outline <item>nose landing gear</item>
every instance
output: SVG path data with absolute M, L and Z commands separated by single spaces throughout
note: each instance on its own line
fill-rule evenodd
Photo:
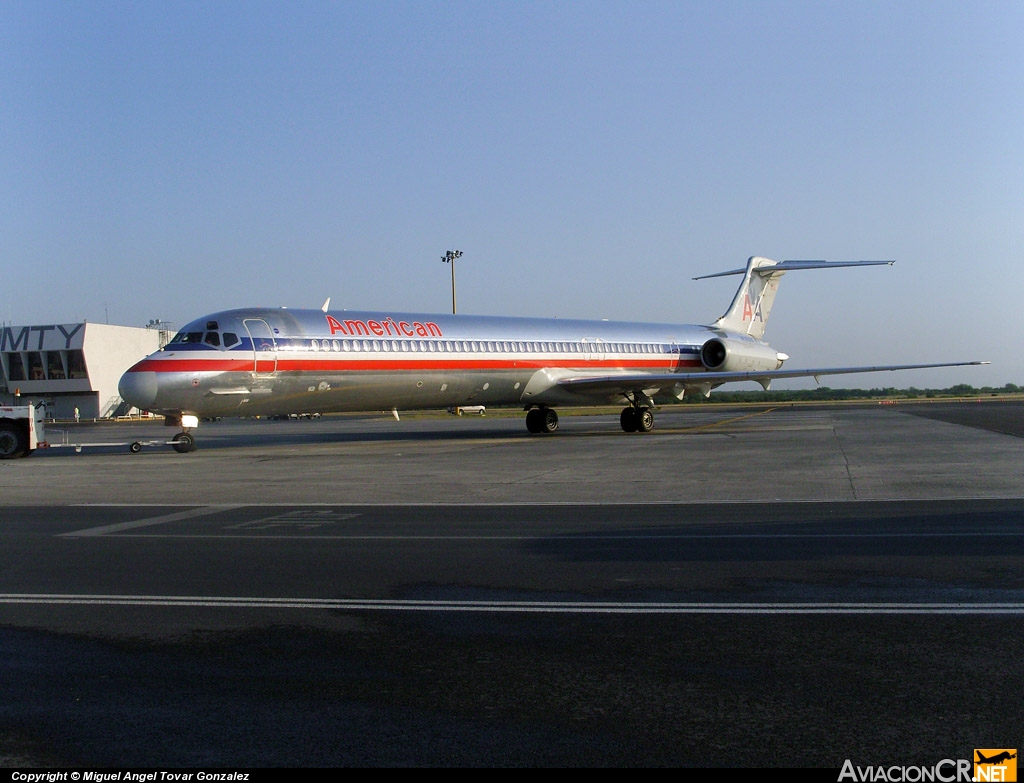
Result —
M 194 415 L 184 414 L 174 416 L 168 415 L 165 419 L 165 426 L 180 426 L 183 430 L 173 437 L 171 443 L 173 449 L 177 452 L 183 454 L 195 451 L 197 447 L 194 436 L 188 431 L 198 426 L 198 417 Z
M 177 452 L 182 454 L 194 451 L 196 450 L 195 438 L 188 431 L 184 431 L 172 437 L 172 448 Z

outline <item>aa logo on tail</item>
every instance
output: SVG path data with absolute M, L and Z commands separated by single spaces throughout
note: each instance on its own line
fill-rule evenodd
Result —
M 1017 749 L 975 749 L 974 772 L 973 781 L 998 781 L 1002 783 L 1015 783 L 1017 779 Z
M 763 323 L 764 319 L 762 314 L 760 302 L 758 302 L 756 308 L 751 301 L 749 294 L 745 293 L 744 298 L 742 318 L 743 321 L 748 321 L 757 320 Z

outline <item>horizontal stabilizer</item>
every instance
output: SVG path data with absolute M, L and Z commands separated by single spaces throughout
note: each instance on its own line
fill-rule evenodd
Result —
M 823 260 L 787 260 L 768 266 L 757 267 L 752 271 L 761 276 L 789 271 L 813 269 L 881 265 L 893 265 L 895 260 L 875 260 L 841 261 L 830 262 Z M 692 279 L 699 280 L 747 273 L 747 266 L 738 269 L 696 277 Z

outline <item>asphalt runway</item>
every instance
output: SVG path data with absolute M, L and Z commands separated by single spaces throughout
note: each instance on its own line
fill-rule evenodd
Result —
M 269 766 L 752 766 L 932 765 L 945 758 L 970 758 L 975 747 L 1018 747 L 1024 732 L 1021 710 L 1024 595 L 1024 443 L 1019 430 L 1024 404 L 994 401 L 923 406 L 687 407 L 660 411 L 654 433 L 626 435 L 614 416 L 563 416 L 559 436 L 528 436 L 520 417 L 332 417 L 317 421 L 222 421 L 198 429 L 199 451 L 182 456 L 159 444 L 169 432 L 155 423 L 68 425 L 57 441 L 85 444 L 0 463 L 0 766 L 251 768 Z M 131 455 L 124 443 L 153 442 Z

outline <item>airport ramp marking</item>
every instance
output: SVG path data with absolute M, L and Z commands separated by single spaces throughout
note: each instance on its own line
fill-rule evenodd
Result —
M 227 526 L 227 530 L 251 530 L 255 531 L 274 530 L 317 530 L 334 523 L 348 521 L 362 515 L 354 512 L 340 512 L 332 508 L 301 508 L 266 517 L 251 520 L 247 520 Z
M 245 504 L 227 504 L 225 505 L 210 505 L 144 519 L 118 523 L 62 534 L 58 537 L 76 538 L 83 537 L 96 537 L 119 533 L 193 518 L 235 509 Z
M 766 602 L 614 602 L 422 600 L 364 599 L 321 599 L 246 597 L 56 594 L 0 594 L 0 605 L 36 604 L 106 606 L 147 606 L 193 608 L 305 609 L 349 611 L 397 611 L 507 613 L 599 614 L 752 615 L 1024 615 L 1024 602 L 973 603 L 869 602 L 814 602 L 808 603 Z

